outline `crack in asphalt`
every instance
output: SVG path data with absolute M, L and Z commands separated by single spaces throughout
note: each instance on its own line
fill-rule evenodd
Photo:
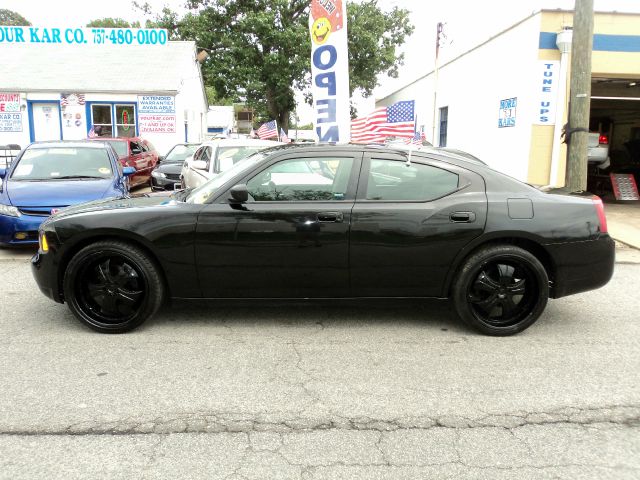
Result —
M 280 417 L 276 414 L 251 416 L 246 414 L 228 412 L 220 413 L 184 413 L 162 418 L 127 418 L 116 421 L 83 421 L 63 427 L 38 427 L 24 428 L 8 425 L 0 425 L 0 435 L 10 436 L 66 435 L 71 436 L 94 435 L 131 435 L 197 433 L 245 433 L 258 432 L 289 433 L 332 430 L 384 432 L 439 429 L 465 430 L 483 428 L 497 428 L 512 432 L 516 429 L 529 426 L 571 425 L 584 427 L 602 425 L 610 425 L 634 428 L 640 427 L 640 405 L 610 405 L 612 406 L 584 408 L 569 407 L 546 412 L 521 412 L 500 415 L 490 414 L 474 419 L 462 416 L 422 417 L 411 417 L 392 419 L 330 417 Z

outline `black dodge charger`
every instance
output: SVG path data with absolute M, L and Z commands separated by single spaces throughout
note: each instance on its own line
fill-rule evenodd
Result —
M 197 189 L 177 191 L 171 195 L 145 195 L 88 203 L 62 210 L 41 225 L 39 250 L 32 260 L 33 273 L 42 292 L 57 302 L 65 302 L 80 321 L 99 332 L 124 332 L 134 329 L 154 314 L 167 298 L 240 299 L 266 299 L 449 298 L 458 316 L 473 327 L 489 335 L 512 335 L 532 325 L 542 313 L 548 300 L 601 287 L 612 277 L 614 261 L 614 241 L 608 236 L 602 202 L 596 197 L 547 194 L 491 169 L 470 155 L 431 148 L 410 149 L 353 145 L 306 145 L 276 147 L 253 155 Z

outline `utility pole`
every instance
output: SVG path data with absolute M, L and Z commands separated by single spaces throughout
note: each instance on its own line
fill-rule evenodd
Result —
M 436 45 L 435 56 L 434 81 L 433 104 L 432 127 L 432 146 L 438 146 L 440 142 L 437 142 L 435 137 L 436 133 L 437 109 L 437 93 L 438 87 L 439 65 L 439 51 L 442 43 L 446 36 L 444 33 L 444 23 L 440 22 L 437 25 Z
M 573 37 L 571 59 L 569 118 L 565 137 L 568 144 L 567 174 L 566 185 L 569 191 L 584 191 L 587 187 L 587 165 L 591 86 L 591 72 L 593 41 L 593 0 L 575 0 L 575 9 L 573 27 Z

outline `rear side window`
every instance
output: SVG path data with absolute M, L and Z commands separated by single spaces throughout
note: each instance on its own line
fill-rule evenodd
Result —
M 458 187 L 459 179 L 457 174 L 437 167 L 415 163 L 408 164 L 402 161 L 383 159 L 372 159 L 370 163 L 371 167 L 369 172 L 366 195 L 366 200 L 391 201 L 409 201 L 422 202 L 436 199 L 455 191 Z

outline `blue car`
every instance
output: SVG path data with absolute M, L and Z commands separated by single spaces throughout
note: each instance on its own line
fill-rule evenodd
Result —
M 85 202 L 112 197 L 118 197 L 128 194 L 127 176 L 135 173 L 135 167 L 122 167 L 113 148 L 107 143 L 92 141 L 58 141 L 34 143 L 24 149 L 11 164 L 8 168 L 0 168 L 0 247 L 38 243 L 38 227 L 48 216 L 65 207 Z

